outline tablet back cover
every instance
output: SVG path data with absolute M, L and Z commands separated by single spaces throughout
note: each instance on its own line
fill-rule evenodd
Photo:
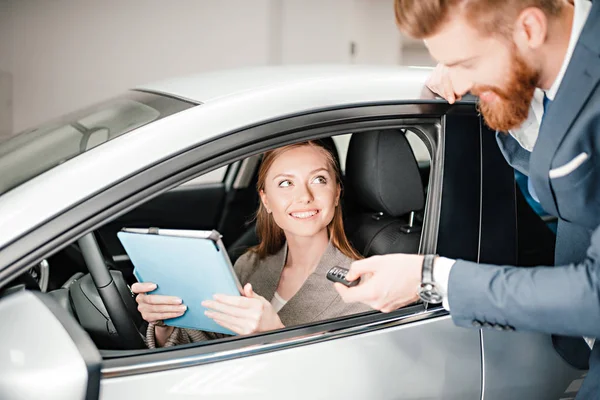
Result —
M 222 327 L 203 314 L 207 309 L 201 305 L 202 301 L 212 299 L 214 294 L 240 295 L 236 282 L 228 263 L 222 253 L 211 239 L 206 239 L 120 232 L 116 234 L 123 245 L 134 266 L 134 274 L 139 282 L 152 282 L 158 285 L 157 289 L 149 294 L 167 295 L 179 297 L 188 308 L 182 316 L 164 321 L 165 325 L 235 335 L 232 331 Z

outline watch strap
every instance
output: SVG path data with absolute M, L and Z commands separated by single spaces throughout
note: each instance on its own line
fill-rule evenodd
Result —
M 433 254 L 429 254 L 424 256 L 423 260 L 422 269 L 422 278 L 418 293 L 421 300 L 427 303 L 440 303 L 443 301 L 443 297 L 438 289 L 436 284 L 433 278 L 433 273 L 434 263 L 437 256 Z
M 433 266 L 436 255 L 430 254 L 426 254 L 423 259 L 422 274 L 422 283 L 434 283 L 433 274 Z

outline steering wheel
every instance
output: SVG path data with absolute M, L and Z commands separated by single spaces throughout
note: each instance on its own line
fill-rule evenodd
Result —
M 130 289 L 118 286 L 126 286 L 125 281 L 115 280 L 111 274 L 105 262 L 100 248 L 93 233 L 89 233 L 78 240 L 79 247 L 86 263 L 94 284 L 119 337 L 124 348 L 130 350 L 146 348 L 143 338 L 137 328 L 133 319 L 126 306 L 120 293 L 127 293 Z

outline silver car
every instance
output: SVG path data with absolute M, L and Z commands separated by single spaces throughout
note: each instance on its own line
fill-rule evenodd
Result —
M 344 172 L 344 208 L 347 232 L 354 246 L 366 256 L 396 252 L 430 253 L 483 262 L 526 266 L 552 262 L 553 235 L 527 205 L 515 184 L 513 172 L 501 157 L 494 138 L 477 113 L 475 99 L 468 97 L 453 105 L 428 96 L 424 86 L 429 70 L 413 68 L 309 66 L 305 67 L 272 67 L 210 73 L 147 85 L 20 134 L 0 144 L 0 399 L 192 399 L 567 399 L 575 396 L 584 374 L 555 351 L 551 336 L 517 331 L 509 326 L 474 323 L 476 329 L 457 328 L 442 306 L 418 303 L 388 314 L 373 312 L 258 334 L 152 350 L 144 345 L 145 326 L 128 286 L 134 282 L 131 262 L 115 236 L 122 227 L 151 227 L 219 230 L 233 259 L 257 241 L 251 219 L 258 201 L 254 185 L 262 152 L 284 144 L 318 138 L 329 141 Z M 406 204 L 402 212 L 392 212 L 364 199 L 380 192 L 395 204 Z M 381 146 L 383 135 L 404 136 L 407 147 Z

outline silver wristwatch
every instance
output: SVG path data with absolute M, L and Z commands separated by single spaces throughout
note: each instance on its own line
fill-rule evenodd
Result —
M 433 267 L 434 261 L 437 256 L 429 254 L 424 256 L 422 270 L 422 277 L 420 286 L 418 292 L 419 296 L 423 302 L 432 303 L 434 304 L 443 302 L 443 298 L 439 291 L 435 282 L 433 278 Z

